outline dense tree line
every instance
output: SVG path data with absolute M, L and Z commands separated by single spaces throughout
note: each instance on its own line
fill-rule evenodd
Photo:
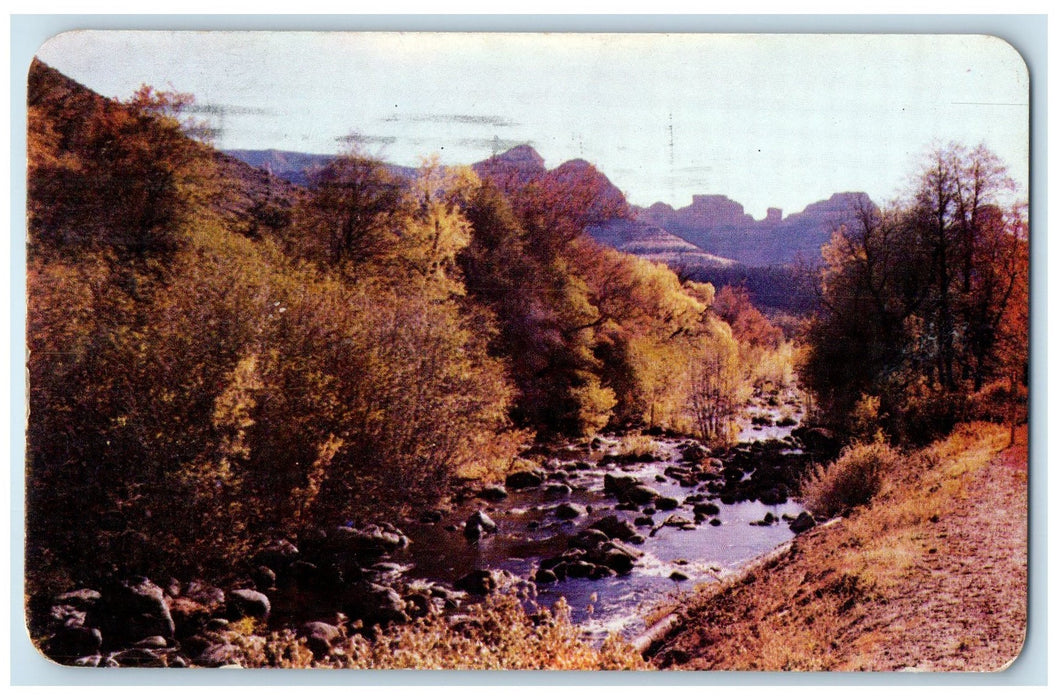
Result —
M 835 234 L 824 250 L 825 265 L 819 278 L 822 307 L 808 334 L 809 355 L 803 374 L 832 425 L 865 437 L 880 430 L 896 440 L 922 441 L 951 428 L 956 421 L 977 418 L 1016 419 L 1023 410 L 1028 367 L 1028 234 L 1021 207 L 1006 204 L 1014 187 L 1000 161 L 986 149 L 952 145 L 932 152 L 915 178 L 908 200 L 883 211 L 864 201 L 854 221 Z
M 725 440 L 750 380 L 739 339 L 714 308 L 714 287 L 681 280 L 665 267 L 597 246 L 583 231 L 594 222 L 623 212 L 595 169 L 560 169 L 528 180 L 425 162 L 412 180 L 397 177 L 379 161 L 355 150 L 318 171 L 289 211 L 270 200 L 269 226 L 247 226 L 218 213 L 218 199 L 246 184 L 218 173 L 210 147 L 186 137 L 185 97 L 143 90 L 124 104 L 102 99 L 37 62 L 30 75 L 29 146 L 27 569 L 32 585 L 57 587 L 115 573 L 170 575 L 222 572 L 267 538 L 356 519 L 397 515 L 438 501 L 453 477 L 503 473 L 533 436 L 584 435 L 609 427 L 659 427 Z

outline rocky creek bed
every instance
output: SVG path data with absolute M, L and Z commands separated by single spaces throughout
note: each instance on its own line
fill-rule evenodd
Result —
M 614 632 L 630 637 L 643 631 L 644 614 L 667 595 L 719 577 L 814 525 L 789 496 L 809 463 L 831 457 L 837 447 L 825 432 L 798 428 L 798 406 L 758 396 L 737 446 L 713 452 L 695 441 L 665 434 L 630 442 L 613 435 L 536 451 L 520 462 L 501 484 L 465 484 L 447 506 L 398 523 L 348 524 L 271 542 L 252 557 L 245 580 L 227 590 L 202 582 L 156 582 L 137 576 L 68 592 L 51 601 L 36 601 L 29 614 L 45 655 L 61 663 L 88 666 L 222 666 L 231 664 L 235 651 L 224 632 L 246 617 L 265 622 L 274 629 L 293 629 L 307 640 L 315 655 L 324 656 L 343 638 L 346 621 L 367 635 L 374 625 L 402 624 L 435 611 L 456 615 L 464 604 L 495 592 L 511 592 L 542 606 L 566 598 L 574 621 L 595 640 Z M 640 451 L 627 449 L 629 444 L 650 446 Z

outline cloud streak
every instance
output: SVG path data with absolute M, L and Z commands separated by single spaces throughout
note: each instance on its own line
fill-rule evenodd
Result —
M 455 124 L 502 127 L 510 127 L 519 126 L 520 124 L 505 117 L 497 115 L 451 114 L 392 114 L 382 118 L 383 122 L 391 123 L 406 122 L 421 124 L 422 123 Z

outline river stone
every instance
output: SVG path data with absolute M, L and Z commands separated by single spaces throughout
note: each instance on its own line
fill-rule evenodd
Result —
M 628 501 L 640 505 L 644 505 L 653 502 L 662 495 L 659 492 L 649 487 L 639 484 L 625 490 L 619 494 L 619 498 L 624 501 Z
M 588 528 L 597 530 L 603 533 L 608 537 L 614 539 L 628 540 L 636 534 L 635 526 L 619 518 L 615 515 L 608 515 L 593 523 Z
M 611 549 L 604 554 L 603 559 L 604 564 L 618 574 L 626 574 L 632 571 L 634 564 L 634 557 L 624 551 L 616 549 Z
M 258 565 L 251 574 L 254 584 L 258 589 L 267 590 L 274 588 L 277 580 L 276 573 L 270 568 L 263 565 Z
M 496 484 L 494 485 L 487 486 L 479 492 L 479 496 L 484 499 L 489 501 L 496 502 L 501 501 L 508 498 L 508 491 L 501 485 Z
M 698 515 L 710 517 L 718 515 L 720 511 L 718 506 L 713 503 L 698 503 L 693 506 L 693 511 L 696 516 Z
M 169 645 L 167 641 L 164 637 L 155 635 L 137 641 L 133 646 L 138 648 L 155 649 L 166 649 Z
M 297 633 L 306 639 L 306 644 L 317 659 L 325 656 L 332 651 L 334 645 L 341 637 L 341 632 L 338 627 L 322 621 L 313 621 L 302 624 Z
M 569 502 L 560 504 L 556 507 L 555 512 L 556 517 L 565 520 L 572 520 L 587 514 L 587 510 L 581 505 Z
M 238 649 L 233 645 L 229 643 L 212 643 L 200 652 L 194 659 L 194 665 L 211 668 L 217 668 L 229 665 L 238 653 Z
M 539 469 L 532 469 L 512 472 L 506 476 L 505 483 L 507 488 L 516 490 L 535 487 L 543 483 L 545 476 Z
M 551 484 L 546 487 L 545 492 L 545 496 L 551 498 L 560 498 L 569 496 L 572 492 L 571 487 L 565 484 Z
M 60 628 L 45 644 L 45 653 L 52 659 L 60 663 L 67 664 L 73 663 L 76 659 L 97 654 L 102 646 L 102 635 L 99 629 L 76 626 Z
M 665 511 L 674 510 L 680 505 L 677 499 L 670 497 L 662 496 L 655 501 L 656 509 Z
M 568 562 L 566 569 L 567 575 L 574 578 L 587 578 L 591 577 L 595 570 L 595 565 L 582 560 L 575 560 Z
M 492 571 L 483 569 L 477 569 L 456 580 L 454 584 L 457 589 L 465 591 L 472 594 L 485 595 L 494 591 L 498 584 L 497 578 Z
M 98 604 L 101 599 L 101 593 L 92 589 L 83 588 L 66 592 L 56 597 L 54 601 L 58 604 L 70 605 L 77 610 L 84 611 L 88 611 L 94 608 Z
M 266 620 L 270 614 L 271 608 L 270 601 L 264 593 L 249 589 L 237 589 L 230 592 L 227 597 L 228 605 L 227 613 L 230 620 L 237 620 L 247 617 L 251 617 L 261 621 Z
M 264 566 L 275 572 L 283 572 L 290 563 L 297 559 L 300 553 L 297 547 L 287 540 L 281 539 L 270 543 L 257 552 L 253 558 L 253 564 Z
M 108 659 L 115 663 L 118 667 L 127 668 L 163 668 L 166 666 L 164 656 L 159 652 L 151 649 L 141 648 L 134 648 L 121 651 L 111 655 Z
M 367 582 L 360 582 L 346 591 L 344 613 L 352 620 L 361 620 L 368 628 L 377 624 L 384 625 L 392 622 L 401 623 L 407 623 L 409 619 L 405 612 L 406 604 L 396 591 L 390 587 Z
M 537 584 L 546 584 L 555 582 L 557 579 L 555 572 L 549 569 L 545 569 L 541 568 L 534 574 L 533 579 Z
M 110 629 L 104 629 L 104 635 L 109 641 L 112 636 L 115 644 L 134 641 L 150 636 L 158 635 L 169 638 L 174 637 L 175 625 L 162 589 L 145 577 L 131 577 L 120 582 L 109 591 L 103 600 L 109 614 Z
M 675 570 L 670 573 L 669 578 L 676 582 L 682 582 L 688 580 L 688 577 L 685 573 Z
M 636 477 L 624 475 L 612 475 L 608 473 L 603 476 L 604 492 L 618 496 L 620 498 L 623 493 L 632 487 L 640 484 L 640 482 Z
M 699 444 L 693 443 L 684 448 L 681 454 L 683 461 L 688 462 L 700 462 L 708 456 L 708 451 Z
M 407 547 L 410 541 L 403 533 L 387 523 L 383 526 L 375 525 L 370 525 L 363 528 L 355 528 L 348 526 L 337 527 L 332 538 L 337 545 L 364 558 L 380 558 L 384 555 Z
M 805 511 L 798 515 L 790 525 L 790 530 L 795 534 L 800 534 L 810 529 L 816 525 L 816 521 L 812 515 L 809 512 Z
M 438 510 L 426 510 L 421 513 L 419 519 L 420 522 L 426 524 L 434 524 L 439 523 L 442 519 L 442 513 Z

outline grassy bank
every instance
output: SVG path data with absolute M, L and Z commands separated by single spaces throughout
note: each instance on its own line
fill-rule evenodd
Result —
M 1026 432 L 1023 426 L 1014 447 L 1007 449 L 1008 431 L 989 423 L 961 426 L 951 437 L 896 461 L 883 477 L 879 493 L 869 506 L 853 510 L 847 517 L 799 536 L 786 551 L 749 569 L 737 578 L 708 586 L 679 610 L 676 627 L 650 650 L 653 662 L 663 668 L 751 670 L 1001 670 L 1017 656 L 1025 634 L 1027 578 L 1027 469 Z

